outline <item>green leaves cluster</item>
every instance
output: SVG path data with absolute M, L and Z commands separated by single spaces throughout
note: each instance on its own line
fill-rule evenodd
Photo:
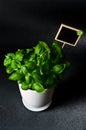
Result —
M 62 78 L 64 74 L 65 70 L 66 70 L 69 68 L 70 64 L 68 61 L 66 61 L 65 57 L 64 57 L 62 49 L 59 43 L 55 41 L 52 44 L 52 48 L 49 47 L 48 44 L 42 41 L 38 41 L 40 42 L 34 47 L 29 49 L 19 49 L 14 53 L 8 53 L 6 56 L 5 54 L 4 63 L 5 68 L 6 66 L 6 71 L 10 76 L 9 75 L 9 80 L 11 80 L 15 81 L 19 84 L 21 84 L 22 89 L 25 90 L 30 89 L 34 90 L 38 92 L 42 92 L 51 87 L 55 87 Z

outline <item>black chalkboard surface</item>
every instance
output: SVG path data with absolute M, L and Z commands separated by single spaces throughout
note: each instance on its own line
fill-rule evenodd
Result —
M 79 35 L 78 34 L 78 33 L 80 30 L 73 27 L 68 26 L 64 24 L 61 24 L 61 25 L 56 35 L 55 40 L 56 40 L 63 43 L 64 45 L 67 44 L 72 45 L 70 46 L 75 46 L 79 40 L 81 36 Z

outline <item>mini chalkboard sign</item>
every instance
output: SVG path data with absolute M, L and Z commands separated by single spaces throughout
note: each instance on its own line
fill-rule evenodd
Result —
M 71 45 L 72 46 L 76 46 L 76 45 L 80 38 L 83 33 L 84 32 L 80 30 L 70 26 L 63 24 L 62 23 L 56 35 L 55 40 L 60 42 L 63 43 L 62 48 L 63 48 L 65 44 Z

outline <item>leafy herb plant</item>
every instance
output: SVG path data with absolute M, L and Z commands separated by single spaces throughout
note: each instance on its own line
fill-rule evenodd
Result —
M 4 63 L 3 63 L 6 68 L 7 75 L 8 73 L 9 75 L 9 80 L 11 80 L 15 81 L 19 84 L 21 84 L 21 88 L 24 90 L 28 90 L 29 89 L 34 90 L 38 92 L 42 92 L 52 87 L 56 87 L 59 82 L 63 77 L 65 70 L 69 69 L 70 63 L 67 61 L 66 60 L 61 47 L 59 43 L 55 41 L 52 43 L 52 47 L 50 48 L 47 43 L 43 42 L 44 41 L 39 41 L 39 42 L 35 47 L 28 49 L 19 49 L 14 53 L 8 53 L 6 54 L 4 59 Z

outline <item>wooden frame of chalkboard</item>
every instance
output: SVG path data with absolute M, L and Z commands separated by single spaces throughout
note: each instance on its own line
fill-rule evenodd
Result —
M 70 26 L 63 24 L 62 23 L 55 37 L 55 40 L 60 42 L 63 43 L 62 49 L 63 48 L 65 44 L 71 45 L 72 46 L 76 46 L 76 45 L 79 40 L 81 36 L 77 34 L 79 32 L 77 31 L 81 31 L 80 30 Z

